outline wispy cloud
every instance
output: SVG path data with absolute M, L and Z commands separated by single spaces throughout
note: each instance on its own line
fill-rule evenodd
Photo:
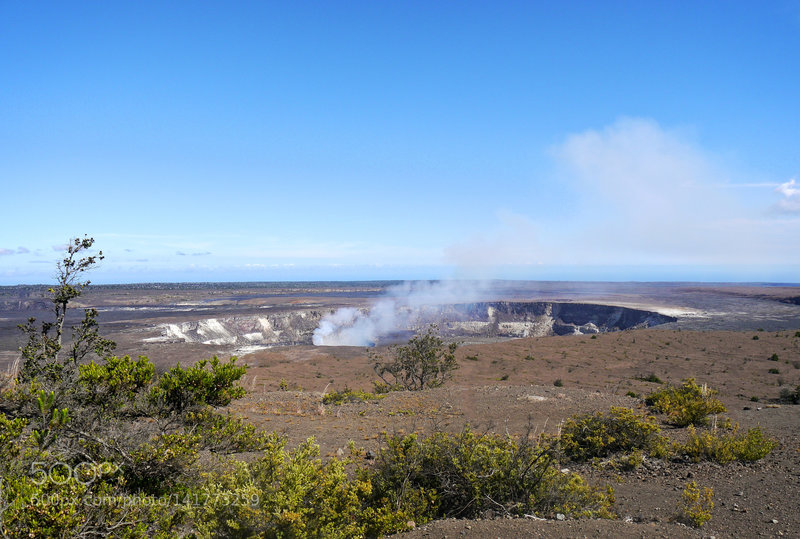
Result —
M 67 245 L 69 244 L 60 244 L 58 245 L 53 245 L 52 248 L 53 251 L 62 252 L 67 250 L 69 246 Z
M 445 249 L 446 258 L 471 277 L 491 277 L 494 266 L 507 265 L 529 265 L 541 263 L 542 249 L 536 224 L 526 216 L 507 211 L 499 211 L 497 215 L 497 224 L 483 233 L 475 235 Z
M 727 174 L 715 164 L 717 160 L 677 132 L 664 129 L 652 120 L 631 118 L 621 120 L 601 130 L 592 130 L 568 136 L 553 152 L 568 178 L 579 191 L 588 214 L 595 217 L 585 235 L 591 240 L 585 251 L 590 256 L 603 258 L 603 253 L 641 263 L 713 263 L 744 262 L 762 252 L 764 246 L 753 230 L 737 225 L 736 220 L 752 213 L 752 209 L 739 204 L 728 190 L 719 188 L 719 184 L 726 183 Z
M 0 249 L 0 256 L 12 255 L 15 254 L 15 251 L 11 249 L 1 248 Z
M 800 213 L 800 187 L 794 180 L 784 183 L 761 181 L 733 183 L 729 178 L 734 175 L 722 165 L 722 159 L 706 151 L 678 130 L 665 129 L 653 120 L 626 117 L 604 128 L 568 135 L 550 151 L 558 167 L 553 179 L 565 195 L 557 212 L 544 208 L 532 199 L 525 214 L 498 212 L 495 224 L 487 226 L 482 233 L 445 249 L 446 258 L 458 266 L 477 270 L 478 276 L 491 276 L 492 268 L 517 265 L 612 265 L 693 265 L 800 264 L 800 251 L 785 248 L 800 236 L 800 219 L 778 219 L 769 210 L 768 192 L 775 190 L 784 197 L 779 206 L 784 213 Z M 765 196 L 745 197 L 734 186 L 761 189 Z
M 212 254 L 211 252 L 207 251 L 199 252 L 187 253 L 183 251 L 176 251 L 175 255 L 182 256 L 207 256 Z
M 794 178 L 780 185 L 774 190 L 785 197 L 777 203 L 776 207 L 778 211 L 785 213 L 800 213 L 800 186 L 797 186 L 796 181 Z
M 27 254 L 31 252 L 29 249 L 23 246 L 19 246 L 17 250 L 17 254 Z

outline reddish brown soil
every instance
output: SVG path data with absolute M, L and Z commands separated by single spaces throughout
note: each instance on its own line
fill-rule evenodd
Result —
M 335 406 L 322 404 L 322 392 L 345 387 L 368 389 L 375 378 L 365 349 L 300 347 L 258 352 L 242 358 L 251 366 L 244 383 L 251 393 L 232 407 L 265 428 L 287 434 L 290 446 L 312 435 L 317 440 L 325 457 L 345 453 L 350 439 L 365 449 L 378 449 L 381 433 L 430 432 L 433 428 L 457 431 L 467 425 L 496 432 L 522 434 L 530 428 L 537 432 L 554 432 L 565 418 L 578 413 L 605 410 L 614 405 L 643 408 L 642 400 L 625 395 L 629 392 L 645 395 L 661 385 L 639 380 L 653 374 L 665 382 L 677 383 L 690 376 L 717 389 L 728 410 L 727 416 L 745 428 L 760 426 L 781 444 L 763 461 L 752 464 L 697 464 L 649 459 L 640 470 L 620 474 L 597 470 L 590 465 L 574 466 L 595 484 L 611 484 L 616 492 L 618 521 L 542 521 L 523 519 L 448 520 L 427 524 L 407 534 L 411 537 L 698 537 L 713 535 L 720 537 L 797 536 L 800 524 L 796 500 L 800 498 L 800 407 L 776 403 L 780 388 L 800 385 L 800 340 L 793 332 L 694 332 L 651 329 L 591 336 L 547 337 L 461 347 L 457 354 L 461 366 L 450 383 L 433 391 L 392 393 L 379 400 Z M 700 532 L 674 522 L 676 505 L 688 481 L 713 488 L 715 507 L 710 521 Z M 685 435 L 685 430 L 665 427 L 665 432 L 675 440 Z M 278 390 L 280 379 L 287 381 L 289 391 Z M 559 379 L 564 387 L 553 385 Z

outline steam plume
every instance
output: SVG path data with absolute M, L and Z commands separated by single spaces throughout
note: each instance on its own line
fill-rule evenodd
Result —
M 431 311 L 435 312 L 437 306 L 455 303 L 468 303 L 478 301 L 488 285 L 483 282 L 469 281 L 405 282 L 389 288 L 383 297 L 374 302 L 369 310 L 365 311 L 350 307 L 342 308 L 323 317 L 313 335 L 313 344 L 319 346 L 371 346 L 399 332 L 407 331 L 422 323 L 430 320 Z

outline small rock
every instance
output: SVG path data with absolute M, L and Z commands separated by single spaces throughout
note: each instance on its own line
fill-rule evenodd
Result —
M 736 493 L 736 496 L 744 496 L 744 492 L 742 491 L 740 491 Z
M 566 520 L 566 516 L 565 515 L 561 513 L 557 513 L 556 518 L 557 520 L 562 521 Z
M 365 458 L 368 460 L 372 460 L 376 458 L 376 454 L 371 450 L 368 450 L 365 455 Z
M 772 519 L 771 522 L 773 524 L 778 524 L 778 520 L 776 519 Z

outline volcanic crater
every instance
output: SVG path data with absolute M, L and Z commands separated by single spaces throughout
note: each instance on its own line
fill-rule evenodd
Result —
M 379 342 L 372 344 L 389 344 L 403 341 L 429 324 L 436 324 L 444 338 L 478 343 L 483 340 L 540 336 L 593 334 L 654 326 L 676 321 L 674 317 L 651 311 L 617 306 L 585 303 L 547 302 L 496 301 L 429 306 L 402 315 L 407 324 L 379 337 Z M 266 347 L 311 344 L 313 333 L 323 316 L 333 311 L 316 308 L 283 309 L 256 315 L 219 317 L 163 324 L 159 326 L 162 335 L 147 339 L 148 342 L 196 343 L 223 346 L 234 346 L 244 350 Z M 368 316 L 370 310 L 362 307 L 361 312 Z

